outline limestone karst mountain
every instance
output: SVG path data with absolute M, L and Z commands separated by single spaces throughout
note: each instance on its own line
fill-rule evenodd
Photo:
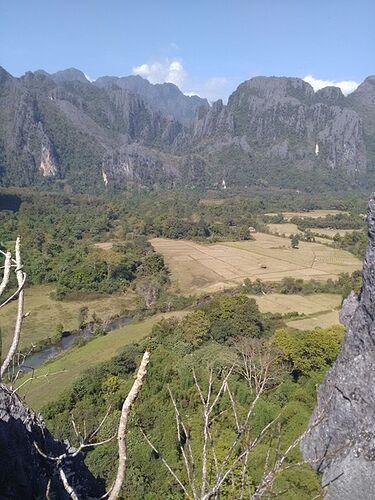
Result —
M 298 78 L 274 77 L 257 77 L 242 83 L 230 97 L 226 106 L 221 100 L 209 106 L 205 99 L 186 96 L 173 84 L 153 85 L 140 77 L 102 77 L 92 84 L 81 71 L 71 68 L 51 75 L 41 70 L 16 78 L 0 68 L 0 181 L 3 186 L 16 185 L 26 186 L 57 182 L 79 191 L 102 190 L 111 188 L 195 186 L 206 188 L 221 186 L 224 178 L 226 185 L 266 185 L 297 189 L 324 189 L 352 187 L 365 180 L 373 165 L 374 129 L 373 77 L 369 77 L 354 93 L 345 98 L 338 88 L 329 87 L 315 93 L 309 84 Z

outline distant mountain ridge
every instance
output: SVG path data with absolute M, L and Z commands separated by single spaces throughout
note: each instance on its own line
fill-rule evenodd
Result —
M 206 99 L 185 96 L 174 84 L 152 84 L 139 76 L 99 78 L 91 83 L 80 70 L 70 68 L 50 75 L 42 70 L 16 78 L 0 67 L 0 181 L 2 185 L 35 185 L 56 182 L 79 191 L 163 186 L 170 188 L 181 185 L 208 188 L 235 185 L 264 185 L 285 187 L 294 189 L 352 187 L 363 181 L 375 163 L 375 77 L 369 77 L 347 98 L 337 87 L 328 87 L 317 92 L 307 83 L 299 78 L 277 77 L 255 77 L 239 85 L 225 105 L 220 100 L 210 105 Z

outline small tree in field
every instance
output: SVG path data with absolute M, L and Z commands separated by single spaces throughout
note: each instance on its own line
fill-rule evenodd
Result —
M 291 247 L 295 249 L 298 249 L 299 247 L 299 236 L 297 234 L 293 234 L 292 236 L 291 234 Z

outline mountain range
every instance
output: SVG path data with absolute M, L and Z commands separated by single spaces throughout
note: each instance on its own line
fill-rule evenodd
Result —
M 375 163 L 375 76 L 369 76 L 350 96 L 344 96 L 338 87 L 327 87 L 316 92 L 303 79 L 283 77 L 255 77 L 239 85 L 225 104 L 220 100 L 211 104 L 201 97 L 184 95 L 175 85 L 168 83 L 154 85 L 139 76 L 116 77 L 104 76 L 91 83 L 80 70 L 72 68 L 52 74 L 39 70 L 16 78 L 0 67 L 0 183 L 4 186 L 54 185 L 79 191 L 137 188 L 175 187 L 184 186 L 225 189 L 235 186 L 265 186 L 304 190 L 350 188 L 369 182 Z

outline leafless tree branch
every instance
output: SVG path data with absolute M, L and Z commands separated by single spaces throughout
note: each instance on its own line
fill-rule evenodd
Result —
M 12 343 L 9 349 L 8 353 L 3 362 L 0 371 L 0 379 L 1 379 L 11 362 L 19 346 L 22 324 L 24 317 L 24 287 L 26 279 L 26 274 L 22 270 L 22 264 L 20 248 L 20 238 L 17 237 L 15 248 L 15 255 L 16 269 L 15 271 L 18 284 L 18 290 L 12 296 L 12 298 L 18 295 L 18 302 L 16 323 Z M 5 305 L 10 299 L 7 299 L 1 306 Z
M 66 475 L 62 467 L 60 465 L 59 468 L 59 474 L 64 487 L 66 491 L 71 498 L 73 500 L 79 500 L 78 496 L 77 495 L 72 487 L 69 483 L 67 479 Z
M 149 351 L 145 351 L 134 382 L 132 387 L 127 397 L 123 403 L 118 431 L 118 442 L 119 458 L 117 474 L 113 487 L 110 493 L 109 500 L 114 500 L 118 498 L 125 476 L 126 465 L 127 457 L 126 444 L 125 440 L 128 420 L 130 410 L 142 386 L 145 377 L 147 373 L 147 368 L 149 361 L 150 355 Z
M 5 255 L 4 271 L 2 280 L 0 286 L 0 296 L 2 295 L 6 288 L 8 284 L 10 278 L 11 266 L 11 254 L 8 250 Z
M 162 461 L 162 462 L 172 476 L 179 485 L 185 494 L 188 499 L 192 498 L 191 496 L 182 482 L 178 477 L 171 467 L 160 452 L 159 451 L 152 443 L 144 432 L 142 428 L 141 427 L 141 432 L 145 440 L 150 447 Z

